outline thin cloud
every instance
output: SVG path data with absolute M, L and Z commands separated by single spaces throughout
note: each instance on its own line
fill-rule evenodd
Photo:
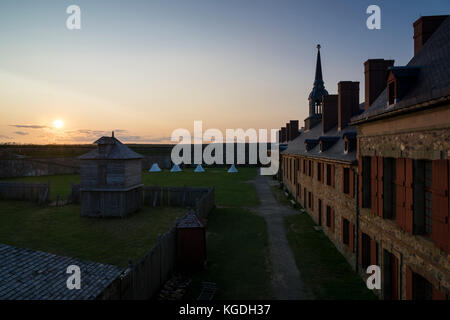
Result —
M 27 132 L 17 131 L 13 133 L 15 133 L 15 134 L 24 136 L 29 134 Z
M 10 125 L 10 126 L 18 128 L 22 128 L 37 129 L 41 129 L 48 128 L 48 126 L 38 125 Z

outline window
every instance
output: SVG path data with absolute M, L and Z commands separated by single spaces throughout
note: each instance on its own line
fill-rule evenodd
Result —
M 332 207 L 328 206 L 326 208 L 326 226 L 329 228 L 331 228 L 331 221 L 332 219 L 331 208 Z
M 321 181 L 322 178 L 320 177 L 322 177 L 321 166 L 322 165 L 319 161 L 317 164 L 317 180 L 320 181 Z
M 396 215 L 396 186 L 395 182 L 396 176 L 396 160 L 393 158 L 383 158 L 383 218 L 391 219 L 395 219 Z
M 413 280 L 413 300 L 432 300 L 432 288 L 433 290 L 432 286 L 429 281 L 428 281 L 423 277 L 416 273 L 413 273 L 412 282 Z
M 348 168 L 343 168 L 343 192 L 346 194 L 350 194 L 350 169 Z
M 432 180 L 432 162 L 425 160 L 414 160 L 413 176 L 414 174 L 413 191 L 414 197 L 413 201 L 414 215 L 413 222 L 415 234 L 424 234 L 431 237 L 432 231 Z
M 326 171 L 327 179 L 326 179 L 327 181 L 327 185 L 331 185 L 331 174 L 332 176 L 331 169 L 331 164 L 326 164 Z
M 312 174 L 312 162 L 310 159 L 308 162 L 308 176 L 311 176 Z
M 342 231 L 343 233 L 342 238 L 343 242 L 345 245 L 349 245 L 350 241 L 350 224 L 348 220 L 344 218 L 343 217 L 342 224 L 343 222 Z
M 371 158 L 369 157 L 363 157 L 362 160 L 362 207 L 365 208 L 371 208 Z
M 303 174 L 307 175 L 306 174 L 306 165 L 307 167 L 306 159 L 304 159 L 303 162 Z
M 362 260 L 362 266 L 365 270 L 370 264 L 371 266 L 371 240 L 369 236 L 367 234 L 363 233 L 361 238 L 362 240 L 361 246 L 362 254 L 361 258 Z
M 303 207 L 306 208 L 307 200 L 307 191 L 305 187 L 304 189 L 304 193 L 303 202 L 304 200 L 303 205 Z
M 311 192 L 308 192 L 308 206 L 310 209 L 312 205 Z
M 349 149 L 349 144 L 348 140 L 344 140 L 344 153 L 347 154 Z
M 391 105 L 395 103 L 395 97 L 396 99 L 395 90 L 395 81 L 393 81 L 388 84 L 388 101 L 389 105 Z

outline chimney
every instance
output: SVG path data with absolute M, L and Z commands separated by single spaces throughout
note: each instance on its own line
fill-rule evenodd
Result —
M 364 62 L 365 86 L 365 102 L 364 109 L 367 110 L 386 87 L 388 71 L 388 68 L 394 65 L 394 60 L 374 59 L 370 59 Z
M 286 142 L 287 138 L 286 140 L 286 129 L 285 127 L 281 127 L 281 135 L 280 142 L 284 142 L 282 143 Z
M 347 124 L 352 116 L 356 114 L 359 110 L 359 82 L 346 81 L 342 81 L 338 83 L 338 130 L 341 131 Z
M 414 55 L 416 55 L 420 49 L 424 46 L 425 43 L 440 25 L 449 15 L 442 15 L 440 16 L 425 16 L 421 17 L 413 23 L 414 31 Z
M 332 128 L 337 124 L 338 118 L 338 95 L 327 95 L 322 97 L 322 134 L 323 134 Z
M 286 141 L 289 142 L 291 140 L 290 123 L 286 123 Z
M 299 127 L 299 121 L 297 120 L 290 120 L 290 140 L 294 140 L 298 135 Z

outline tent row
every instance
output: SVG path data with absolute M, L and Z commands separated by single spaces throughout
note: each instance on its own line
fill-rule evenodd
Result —
M 149 172 L 160 172 L 162 171 L 158 164 L 156 163 L 155 162 L 149 170 Z M 194 172 L 198 173 L 205 172 L 205 171 L 201 164 L 198 164 L 194 171 Z M 180 167 L 176 164 L 175 164 L 170 171 L 171 172 L 180 172 L 182 171 Z M 237 173 L 238 171 L 234 164 L 232 164 L 232 166 L 228 169 L 228 173 Z

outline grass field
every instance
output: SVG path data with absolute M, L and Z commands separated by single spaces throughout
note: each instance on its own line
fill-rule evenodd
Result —
M 207 270 L 193 276 L 193 281 L 186 295 L 186 299 L 196 299 L 200 293 L 202 281 L 208 281 L 217 283 L 217 291 L 215 299 L 232 299 L 236 300 L 245 299 L 271 299 L 269 262 L 266 260 L 268 248 L 268 238 L 265 221 L 262 217 L 256 215 L 245 209 L 229 208 L 222 208 L 213 210 L 209 217 L 207 231 L 207 258 L 208 262 Z
M 145 185 L 178 186 L 216 186 L 216 205 L 221 206 L 232 206 L 236 207 L 243 206 L 253 206 L 258 204 L 258 200 L 254 186 L 249 181 L 253 179 L 256 174 L 256 168 L 239 168 L 239 173 L 229 174 L 226 168 L 207 168 L 205 173 L 194 173 L 192 169 L 186 169 L 182 172 L 176 173 L 170 173 L 168 169 L 158 173 L 143 172 L 142 180 Z M 50 199 L 55 200 L 58 195 L 62 198 L 67 198 L 70 192 L 70 187 L 71 183 L 80 183 L 80 175 L 53 175 L 55 176 L 25 177 L 7 179 L 2 180 L 4 181 L 33 182 L 45 183 L 50 181 Z
M 363 280 L 353 271 L 348 263 L 323 232 L 316 231 L 313 227 L 315 224 L 308 214 L 303 214 L 287 217 L 285 221 L 288 240 L 293 251 L 296 261 L 298 267 L 306 284 L 311 288 L 316 299 L 337 300 L 373 300 L 377 298 L 366 286 Z
M 39 250 L 72 257 L 126 267 L 130 258 L 135 262 L 146 254 L 156 242 L 158 234 L 167 232 L 173 224 L 177 216 L 182 216 L 184 212 L 183 208 L 152 208 L 146 207 L 126 219 L 104 219 L 84 218 L 80 217 L 80 205 L 70 205 L 62 207 L 39 207 L 35 204 L 30 202 L 8 201 L 0 201 L 0 243 Z

